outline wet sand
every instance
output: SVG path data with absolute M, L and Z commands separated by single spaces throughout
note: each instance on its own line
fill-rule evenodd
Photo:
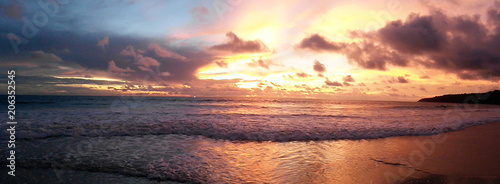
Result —
M 500 183 L 500 123 L 491 123 L 484 125 L 472 127 L 463 130 L 428 136 L 408 136 L 366 140 L 341 140 L 275 143 L 276 142 L 236 142 L 217 140 L 213 142 L 206 142 L 200 141 L 196 143 L 197 149 L 203 150 L 198 156 L 203 159 L 203 154 L 218 155 L 218 159 L 203 160 L 214 167 L 206 170 L 211 175 L 218 175 L 224 178 L 237 178 L 241 181 L 249 181 L 257 183 L 408 183 Z M 33 168 L 29 163 L 35 161 L 34 156 L 26 156 L 28 160 L 20 160 L 16 178 L 7 177 L 5 167 L 0 168 L 2 183 L 52 183 L 56 182 L 87 183 L 168 183 L 165 181 L 151 180 L 139 175 L 134 176 L 115 173 L 103 173 L 98 167 L 88 166 L 83 163 L 70 170 L 57 170 L 50 168 Z M 103 153 L 117 156 L 127 150 L 118 150 L 114 152 L 106 151 L 107 148 L 96 148 L 89 156 L 97 158 L 102 157 Z M 43 146 L 50 152 L 49 148 L 55 148 L 58 144 L 50 145 L 52 141 L 46 141 Z M 159 138 L 154 136 L 147 136 L 135 138 L 142 141 L 148 138 Z M 157 140 L 164 140 L 171 135 L 166 135 Z M 221 182 L 230 183 L 235 180 L 228 179 Z M 119 137 L 115 137 L 111 139 L 124 140 Z M 107 140 L 103 140 L 103 145 L 108 144 Z M 40 163 L 39 165 L 50 165 L 47 163 Z M 137 149 L 141 149 L 140 145 L 136 145 Z M 77 140 L 73 144 L 80 144 Z M 99 162 L 106 162 L 105 158 Z
M 368 141 L 373 143 L 371 150 L 373 153 L 372 157 L 378 164 L 388 166 L 393 168 L 382 169 L 385 177 L 376 177 L 373 183 L 480 183 L 500 183 L 500 123 L 491 123 L 484 125 L 472 127 L 463 130 L 428 136 L 419 136 L 397 137 Z

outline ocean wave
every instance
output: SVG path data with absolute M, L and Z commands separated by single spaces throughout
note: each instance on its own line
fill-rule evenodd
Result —
M 218 120 L 207 121 L 201 119 L 207 117 L 201 117 L 195 121 L 183 120 L 152 123 L 144 122 L 132 122 L 85 123 L 81 122 L 75 123 L 22 124 L 18 125 L 18 137 L 21 139 L 37 139 L 57 137 L 98 137 L 156 135 L 174 134 L 192 136 L 203 136 L 208 138 L 238 141 L 274 141 L 278 142 L 295 141 L 329 140 L 346 139 L 371 139 L 395 136 L 420 135 L 427 135 L 462 129 L 476 125 L 499 121 L 500 119 L 487 119 L 463 122 L 431 122 L 426 124 L 432 124 L 435 126 L 421 126 L 399 122 L 371 123 L 365 120 L 359 119 L 355 120 L 349 117 L 342 117 L 314 116 L 300 117 L 301 123 L 294 120 L 294 115 L 285 117 L 253 116 L 246 115 L 238 120 L 232 120 L 226 116 L 218 116 Z

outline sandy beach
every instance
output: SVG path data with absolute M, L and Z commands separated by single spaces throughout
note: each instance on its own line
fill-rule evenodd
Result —
M 295 142 L 283 143 L 261 142 L 234 143 L 225 141 L 212 150 L 218 150 L 219 154 L 223 155 L 227 165 L 223 168 L 218 168 L 212 171 L 207 171 L 209 175 L 220 175 L 224 172 L 230 172 L 250 181 L 278 183 L 500 183 L 500 141 L 500 123 L 492 123 L 484 125 L 472 127 L 462 130 L 427 136 L 408 136 L 366 140 L 350 140 Z M 2 182 L 29 183 L 33 182 L 52 183 L 62 181 L 76 183 L 107 183 L 111 182 L 126 183 L 167 183 L 172 181 L 164 181 L 160 178 L 147 179 L 143 176 L 131 174 L 116 174 L 111 168 L 104 172 L 98 168 L 91 168 L 85 167 L 85 172 L 76 167 L 71 170 L 55 170 L 51 168 L 32 168 L 31 163 L 31 156 L 19 161 L 21 166 L 18 170 L 15 179 L 6 175 L 6 169 L 2 167 Z M 298 150 L 292 151 L 286 149 L 292 144 L 296 144 Z M 103 151 L 95 150 L 94 157 L 102 157 Z M 278 161 L 269 159 L 269 155 L 280 155 Z M 267 153 L 258 152 L 263 149 L 274 150 Z M 285 152 L 295 152 L 295 155 L 281 155 Z M 50 143 L 42 147 L 51 147 Z M 113 152 L 105 152 L 113 155 Z M 273 176 L 266 174 L 271 172 Z
M 374 183 L 387 183 L 387 181 L 395 181 L 405 183 L 500 183 L 500 141 L 500 123 L 492 123 L 473 127 L 462 130 L 436 135 L 424 136 L 393 137 L 384 139 L 367 141 L 371 147 L 372 158 L 380 164 L 382 169 L 376 166 L 374 177 Z

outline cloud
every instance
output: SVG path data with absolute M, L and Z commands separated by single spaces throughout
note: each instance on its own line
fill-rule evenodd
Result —
M 346 75 L 348 76 L 343 77 L 343 83 L 341 83 L 345 86 L 351 86 L 351 83 L 349 82 L 355 82 L 354 78 L 350 75 Z
M 313 67 L 314 71 L 315 71 L 321 74 L 322 73 L 326 72 L 326 68 L 324 64 L 320 63 L 317 59 L 316 61 L 315 59 Z
M 306 38 L 301 42 L 307 43 L 311 40 L 319 40 L 320 46 L 313 45 L 301 47 L 317 52 L 325 51 L 344 54 L 350 64 L 356 64 L 364 69 L 387 70 L 389 65 L 404 67 L 418 65 L 433 69 L 437 69 L 447 72 L 453 73 L 460 78 L 469 80 L 488 79 L 492 77 L 500 77 L 500 21 L 500 4 L 497 0 L 494 5 L 486 13 L 485 21 L 481 21 L 481 15 L 467 15 L 449 16 L 434 7 L 428 15 L 423 15 L 412 13 L 404 20 L 396 20 L 388 23 L 380 29 L 370 32 L 354 32 L 351 36 L 360 41 L 349 43 L 341 43 L 331 42 L 318 35 L 313 35 L 314 39 Z
M 162 84 L 166 82 L 161 78 L 158 77 L 164 75 L 161 73 L 168 72 L 170 75 L 165 80 L 179 82 L 197 80 L 196 74 L 198 69 L 206 65 L 213 63 L 215 58 L 210 54 L 193 49 L 188 48 L 183 50 L 186 55 L 195 59 L 187 59 L 180 63 L 178 59 L 170 58 L 155 58 L 143 55 L 140 51 L 140 49 L 136 49 L 130 45 L 123 50 L 119 52 L 119 55 L 134 58 L 134 66 L 129 67 L 137 67 L 138 72 L 131 76 L 125 79 L 132 80 L 136 80 L 144 78 L 144 76 L 149 75 L 153 77 L 149 79 L 153 82 Z M 148 47 L 152 44 L 148 44 L 147 43 Z
M 435 24 L 438 24 L 443 15 L 438 13 L 433 16 L 421 16 L 417 14 L 410 14 L 404 23 L 400 20 L 390 22 L 384 27 L 377 31 L 382 42 L 403 53 L 416 54 L 428 51 L 438 51 L 442 48 L 446 41 L 445 33 L 437 29 Z
M 407 66 L 408 61 L 405 57 L 400 54 L 396 52 L 390 52 L 387 47 L 380 46 L 369 40 L 366 40 L 359 43 L 329 43 L 331 44 L 335 44 L 336 48 L 338 47 L 338 49 L 320 49 L 322 48 L 314 49 L 311 47 L 299 47 L 302 48 L 307 48 L 314 52 L 320 52 L 327 51 L 336 53 L 340 53 L 344 54 L 347 58 L 349 63 L 358 65 L 364 68 L 368 69 L 387 70 L 386 64 L 389 63 L 400 66 Z M 318 37 L 323 38 L 319 34 Z
M 126 56 L 130 56 L 136 58 L 136 52 L 133 46 L 130 45 L 128 46 L 123 50 L 120 53 L 121 55 Z
M 346 82 L 355 82 L 354 78 L 350 75 L 345 76 L 347 77 L 343 77 L 343 81 Z
M 259 60 L 254 60 L 253 58 L 251 63 L 248 63 L 248 65 L 252 67 L 256 67 L 258 66 L 264 68 L 269 69 L 269 66 L 273 64 L 271 59 L 270 61 L 269 59 L 263 60 L 261 57 Z
M 407 79 L 403 76 L 399 76 L 398 75 L 397 82 L 402 83 L 409 83 L 408 79 Z
M 353 64 L 357 64 L 362 67 L 368 69 L 387 70 L 387 64 L 390 64 L 398 66 L 407 66 L 409 62 L 407 57 L 397 52 L 390 51 L 389 47 L 382 46 L 373 42 L 373 41 L 367 39 L 360 43 L 353 43 L 346 46 L 342 52 L 347 58 L 349 63 Z
M 302 72 L 298 73 L 295 74 L 295 75 L 301 78 L 311 77 L 312 75 Z
M 163 72 L 159 75 L 161 76 L 166 77 L 172 76 L 172 74 L 168 72 Z
M 124 69 L 122 68 L 118 68 L 120 67 L 116 66 L 115 62 L 113 60 L 108 63 L 108 70 L 106 71 L 110 71 L 109 72 L 121 75 L 131 75 L 128 73 L 134 72 L 136 72 L 128 67 Z
M 151 66 L 155 67 L 160 65 L 160 64 L 157 60 L 150 57 L 145 57 L 141 55 L 139 55 L 135 63 L 136 64 L 140 66 L 149 67 L 153 67 Z
M 60 69 L 58 66 L 50 64 L 39 64 L 38 67 L 44 69 Z
M 409 83 L 409 81 L 406 77 L 405 79 L 405 76 L 398 76 L 397 78 L 393 77 L 385 81 L 381 81 L 384 83 L 391 83 L 389 84 L 396 83 Z
M 158 44 L 151 43 L 148 47 L 148 49 L 153 50 L 154 50 L 157 56 L 164 58 L 170 58 L 182 60 L 186 60 L 187 58 L 176 53 L 163 48 L 157 45 Z
M 63 60 L 59 57 L 54 54 L 50 53 L 46 53 L 42 51 L 34 51 L 30 52 L 30 57 L 33 59 L 43 62 L 62 62 Z
M 206 18 L 209 13 L 209 10 L 205 7 L 203 6 L 199 6 L 201 7 L 196 7 L 190 10 L 190 12 L 194 19 L 201 22 L 205 21 L 205 16 Z
M 136 51 L 133 46 L 130 45 L 125 48 L 125 49 L 121 51 L 121 55 L 126 56 L 130 56 L 134 58 L 135 60 L 135 64 L 139 66 L 139 70 L 140 69 L 144 71 L 149 71 L 150 69 L 148 68 L 152 67 L 156 67 L 161 65 L 160 64 L 157 60 L 150 57 L 144 56 Z
M 342 49 L 344 47 L 336 43 L 327 40 L 322 36 L 318 34 L 314 34 L 309 37 L 305 38 L 299 43 L 298 47 L 302 49 L 308 49 L 321 52 L 322 51 L 338 51 Z
M 325 84 L 329 86 L 334 86 L 338 87 L 343 86 L 340 82 L 336 81 L 333 82 L 331 81 L 327 78 L 325 81 Z
M 423 75 L 425 76 L 420 76 L 420 79 L 429 79 L 431 78 L 427 75 Z
M 109 46 L 109 37 L 106 37 L 101 40 L 99 40 L 97 46 L 103 48 L 101 49 L 105 50 L 105 48 L 108 44 Z
M 153 38 L 140 38 L 127 35 L 108 33 L 108 35 L 113 44 L 109 44 L 106 48 L 108 52 L 102 52 L 101 48 L 96 46 L 97 42 L 96 38 L 103 38 L 102 34 L 96 33 L 81 34 L 74 32 L 60 31 L 56 31 L 49 29 L 44 29 L 44 31 L 39 31 L 37 36 L 30 39 L 28 44 L 20 44 L 20 53 L 16 56 L 13 55 L 12 46 L 7 37 L 0 35 L 0 50 L 5 52 L 0 52 L 0 66 L 6 64 L 33 68 L 39 66 L 40 60 L 31 57 L 29 52 L 50 49 L 50 52 L 57 56 L 61 56 L 64 61 L 51 64 L 62 69 L 69 67 L 78 67 L 87 70 L 102 71 L 101 75 L 91 75 L 118 79 L 131 82 L 141 82 L 147 77 L 148 82 L 152 84 L 175 83 L 198 80 L 197 73 L 200 68 L 213 63 L 217 59 L 212 53 L 201 50 L 198 45 L 184 45 L 176 49 L 176 52 L 182 53 L 187 59 L 181 63 L 179 59 L 169 58 L 162 58 L 158 56 L 153 52 L 149 50 L 148 46 L 152 43 L 162 42 L 162 40 Z M 114 60 L 116 65 L 123 69 L 129 68 L 136 71 L 126 75 L 115 74 L 108 71 L 110 60 Z M 160 64 L 156 67 L 150 66 L 149 68 L 138 64 L 145 61 L 139 61 L 136 65 L 136 59 L 142 58 L 149 57 L 155 60 Z M 0 32 L 10 32 L 18 28 L 11 24 L 0 27 Z M 36 73 L 30 75 L 56 75 L 52 69 L 50 72 L 38 69 Z M 158 77 L 163 72 L 168 72 L 173 75 L 166 78 Z M 153 60 L 150 65 L 157 65 Z M 17 58 L 13 61 L 9 58 Z M 164 81 L 155 80 L 159 78 Z M 24 59 L 24 55 L 29 56 Z M 20 62 L 16 61 L 20 58 Z
M 215 64 L 216 64 L 220 67 L 223 68 L 227 68 L 228 67 L 228 63 L 225 61 L 216 61 Z
M 225 35 L 230 39 L 227 43 L 212 46 L 210 49 L 213 50 L 221 51 L 233 53 L 252 53 L 265 52 L 269 51 L 269 50 L 265 44 L 260 40 L 250 40 L 246 41 L 241 39 L 237 35 L 232 32 L 230 32 Z
M 499 28 L 500 30 L 500 26 L 498 24 L 500 21 L 500 12 L 499 7 L 500 9 L 500 1 L 495 1 L 494 4 L 491 9 L 487 11 L 488 19 L 488 21 L 492 22 L 496 26 L 497 32 Z

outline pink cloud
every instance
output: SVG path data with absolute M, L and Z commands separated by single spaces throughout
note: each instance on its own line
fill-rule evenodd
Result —
M 143 71 L 151 71 L 153 70 L 149 67 L 142 66 L 138 66 L 139 69 Z
M 103 48 L 101 49 L 105 49 L 106 46 L 109 45 L 109 37 L 106 37 L 101 40 L 99 40 L 97 46 Z
M 190 10 L 190 12 L 195 19 L 202 22 L 205 21 L 205 17 L 209 14 L 209 10 L 203 6 L 199 7 L 196 7 Z
M 144 71 L 148 71 L 150 69 L 146 69 L 152 66 L 160 66 L 160 63 L 155 59 L 150 57 L 144 56 L 137 52 L 141 52 L 141 50 L 138 50 L 136 51 L 133 46 L 129 45 L 126 49 L 122 50 L 120 54 L 124 56 L 130 56 L 134 58 L 135 62 L 136 65 L 141 66 L 140 69 Z
M 165 77 L 172 76 L 172 74 L 168 72 L 163 72 L 159 75 Z
M 138 65 L 147 67 L 154 66 L 159 66 L 160 64 L 157 60 L 150 57 L 145 57 L 139 54 L 137 55 L 139 56 L 137 56 L 135 64 Z
M 136 53 L 133 46 L 130 45 L 128 46 L 123 50 L 120 53 L 121 55 L 126 56 L 130 56 L 135 58 L 136 57 Z
M 128 67 L 124 69 L 122 68 L 118 68 L 120 67 L 116 66 L 115 62 L 113 60 L 109 62 L 108 69 L 109 72 L 122 75 L 127 75 L 132 72 L 136 72 Z
M 152 43 L 147 47 L 151 50 L 154 50 L 157 56 L 164 58 L 171 58 L 183 60 L 186 60 L 187 58 L 178 54 L 163 48 L 157 45 L 157 44 Z

